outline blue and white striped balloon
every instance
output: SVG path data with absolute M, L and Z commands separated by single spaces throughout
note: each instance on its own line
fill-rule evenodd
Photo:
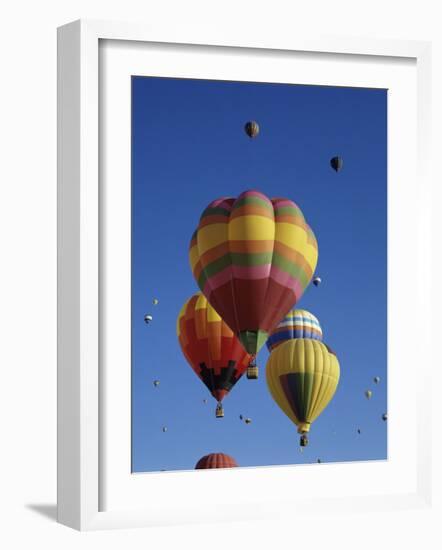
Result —
M 288 340 L 300 338 L 307 338 L 322 341 L 322 330 L 318 319 L 308 311 L 299 309 L 294 309 L 289 312 L 279 324 L 271 333 L 267 341 L 267 346 L 270 352 L 271 351 L 282 343 Z

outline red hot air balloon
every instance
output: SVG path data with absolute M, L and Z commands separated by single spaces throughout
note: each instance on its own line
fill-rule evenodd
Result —
M 225 468 L 229 468 L 238 467 L 238 465 L 233 457 L 223 453 L 213 453 L 206 455 L 199 459 L 194 469 L 202 469 Z
M 182 351 L 193 370 L 206 386 L 218 403 L 216 417 L 223 417 L 224 413 L 221 402 L 247 369 L 251 359 L 235 335 L 201 293 L 197 293 L 185 303 L 179 314 L 177 321 L 177 334 Z
M 317 263 L 318 251 L 316 239 L 298 206 L 288 199 L 280 198 L 270 199 L 260 192 L 252 190 L 243 193 L 237 198 L 221 198 L 214 201 L 205 209 L 190 244 L 190 264 L 198 285 L 210 303 L 239 338 L 248 353 L 255 355 L 267 339 L 269 334 L 300 298 L 311 280 Z

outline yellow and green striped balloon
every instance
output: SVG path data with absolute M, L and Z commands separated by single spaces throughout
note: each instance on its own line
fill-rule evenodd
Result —
M 288 340 L 277 347 L 270 354 L 266 368 L 266 375 L 268 388 L 274 400 L 282 410 L 298 428 L 298 432 L 305 438 L 312 424 L 329 404 L 337 388 L 340 375 L 340 367 L 336 355 L 324 344 L 318 340 L 308 339 L 294 339 Z

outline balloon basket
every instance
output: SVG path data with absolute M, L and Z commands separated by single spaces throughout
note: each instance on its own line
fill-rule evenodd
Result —
M 259 370 L 257 365 L 256 364 L 252 364 L 247 367 L 247 374 L 246 372 L 247 379 L 249 379 L 253 380 L 258 379 Z
M 308 438 L 306 434 L 302 434 L 300 438 L 300 444 L 301 448 L 304 447 L 306 447 L 308 444 Z
M 224 410 L 221 404 L 219 403 L 216 408 L 216 418 L 223 418 L 224 416 Z

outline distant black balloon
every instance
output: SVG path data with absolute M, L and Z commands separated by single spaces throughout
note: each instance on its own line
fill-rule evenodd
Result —
M 343 167 L 343 160 L 341 157 L 337 156 L 332 158 L 331 157 L 330 163 L 331 167 L 337 172 L 339 172 Z
M 251 138 L 256 138 L 259 133 L 259 126 L 257 122 L 255 121 L 248 121 L 245 125 L 244 129 L 247 135 Z

